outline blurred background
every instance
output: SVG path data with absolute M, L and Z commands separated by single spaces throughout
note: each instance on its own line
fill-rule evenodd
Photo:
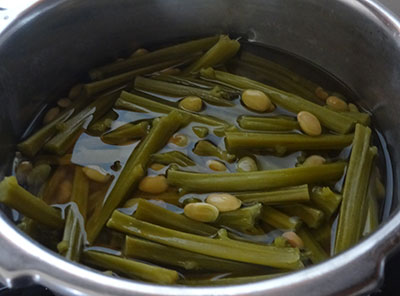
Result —
M 381 288 L 370 296 L 400 295 L 400 251 L 397 253 L 392 255 L 388 260 L 385 269 L 385 280 Z M 0 0 L 0 31 L 8 24 L 26 7 L 39 0 Z M 40 286 L 35 286 L 22 289 L 10 290 L 0 286 L 0 296 L 53 296 L 53 294 L 47 289 Z M 400 17 L 400 0 L 378 0 L 383 4 Z M 352 2 L 357 0 L 348 0 Z

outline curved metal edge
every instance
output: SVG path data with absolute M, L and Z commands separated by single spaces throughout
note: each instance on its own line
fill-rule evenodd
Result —
M 112 278 L 93 271 L 86 267 L 74 264 L 66 261 L 56 254 L 45 250 L 36 243 L 19 232 L 8 220 L 2 212 L 0 216 L 0 281 L 10 288 L 24 284 L 39 283 L 56 292 L 67 295 L 132 295 L 132 291 L 139 291 L 135 294 L 139 296 L 180 295 L 265 295 L 269 293 L 278 296 L 294 295 L 293 290 L 298 295 L 331 295 L 339 293 L 356 295 L 370 291 L 378 286 L 379 282 L 382 278 L 384 265 L 387 255 L 395 250 L 395 246 L 400 243 L 400 214 L 398 210 L 388 222 L 361 243 L 347 251 L 331 259 L 316 266 L 278 278 L 262 282 L 230 287 L 207 287 L 197 288 L 158 286 L 142 283 Z M 383 26 L 397 37 L 400 36 L 400 21 L 382 5 L 370 0 L 341 0 L 350 6 L 360 4 L 370 13 L 374 15 Z M 17 29 L 18 23 L 22 18 L 26 17 L 25 22 L 29 21 L 29 15 L 41 1 L 32 1 L 32 5 L 19 13 L 7 26 L 0 36 L 0 41 L 5 39 Z M 350 275 L 342 282 L 330 282 L 329 279 L 342 278 L 344 273 Z M 53 2 L 46 10 L 59 4 L 62 0 Z

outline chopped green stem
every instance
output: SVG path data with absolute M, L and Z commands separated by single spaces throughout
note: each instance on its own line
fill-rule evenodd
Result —
M 305 249 L 309 251 L 310 253 L 310 258 L 313 263 L 316 264 L 323 261 L 328 259 L 329 257 L 325 250 L 323 249 L 319 243 L 315 240 L 313 236 L 310 232 L 306 227 L 301 227 L 297 232 L 297 233 L 302 240 L 304 244 Z
M 298 269 L 303 267 L 300 257 L 299 250 L 294 248 L 277 248 L 273 246 L 264 245 L 260 245 L 233 240 L 226 237 L 215 239 L 186 233 L 173 230 L 138 220 L 114 210 L 113 215 L 107 223 L 108 227 L 128 234 L 133 235 L 159 243 L 166 245 L 209 256 L 241 262 L 286 269 Z
M 244 202 L 258 202 L 262 203 L 266 205 L 285 204 L 295 202 L 306 202 L 310 200 L 309 190 L 308 189 L 308 185 L 302 185 L 298 186 L 280 189 L 272 191 L 257 192 L 253 192 L 239 193 L 234 195 L 240 199 Z
M 233 162 L 236 158 L 236 156 L 225 151 L 224 151 L 210 142 L 205 140 L 202 140 L 198 141 L 193 151 L 196 154 L 200 156 L 213 156 L 218 158 L 224 161 L 231 162 Z
M 203 223 L 190 219 L 183 215 L 170 211 L 152 203 L 142 199 L 137 202 L 137 209 L 134 215 L 134 217 L 140 220 L 168 228 L 189 233 L 205 236 L 211 236 L 217 233 L 218 229 L 210 225 Z
M 44 201 L 33 195 L 18 184 L 15 176 L 10 177 L 5 177 L 0 183 L 0 202 L 5 204 L 5 205 L 18 211 L 24 215 L 38 222 L 51 228 L 61 229 L 64 225 L 64 223 L 60 211 L 46 204 Z
M 257 75 L 258 79 L 266 81 L 276 88 L 283 90 L 289 93 L 292 93 L 306 99 L 311 101 L 320 102 L 315 93 L 315 91 L 311 91 L 299 83 L 294 81 L 287 77 L 270 69 L 261 67 L 257 65 L 250 64 L 240 60 L 233 60 L 230 64 L 230 66 L 233 66 L 234 72 L 241 73 L 242 68 L 247 72 Z
M 321 211 L 317 209 L 301 204 L 289 204 L 291 205 L 287 205 L 279 206 L 278 209 L 285 213 L 299 218 L 304 222 L 306 223 L 308 227 L 313 228 L 317 228 L 321 225 L 324 220 L 324 213 Z
M 66 153 L 71 147 L 75 142 L 76 138 L 82 130 L 88 123 L 88 121 L 95 121 L 106 113 L 111 108 L 115 101 L 118 96 L 118 91 L 113 91 L 110 93 L 105 95 L 98 98 L 88 106 L 67 121 L 56 125 L 59 130 L 58 134 L 52 138 L 49 142 L 45 144 L 44 149 L 49 152 L 54 153 L 58 155 L 62 155 Z
M 152 162 L 167 165 L 172 164 L 176 164 L 183 167 L 192 166 L 196 165 L 196 164 L 193 160 L 183 153 L 179 151 L 172 151 L 168 152 L 155 154 L 151 157 Z
M 187 286 L 222 286 L 237 285 L 250 283 L 267 280 L 270 279 L 284 275 L 286 273 L 277 273 L 273 274 L 261 275 L 256 276 L 236 277 L 219 278 L 207 280 L 201 280 L 203 279 L 195 280 L 179 280 L 178 283 L 179 284 Z
M 233 229 L 246 234 L 252 234 L 256 232 L 255 224 L 260 215 L 262 205 L 259 203 L 251 206 L 241 208 L 237 210 L 233 211 L 226 212 L 220 213 L 217 219 L 213 224 L 219 227 L 225 227 L 229 229 Z
M 363 236 L 366 236 L 370 234 L 378 228 L 379 224 L 379 208 L 378 203 L 375 196 L 374 196 L 370 194 L 368 196 L 368 207 L 366 221 L 363 231 Z
M 353 119 L 357 122 L 367 126 L 370 124 L 371 119 L 369 114 L 368 113 L 360 112 L 355 112 L 348 111 L 344 112 L 341 112 L 341 115 L 342 114 L 349 117 Z
M 237 271 L 249 273 L 268 271 L 266 268 L 255 265 L 247 264 L 213 257 L 187 251 L 181 249 L 163 245 L 149 241 L 127 236 L 125 243 L 124 254 L 128 257 L 151 262 L 156 264 L 160 264 L 182 268 L 186 270 L 212 271 L 225 272 L 232 272 Z
M 301 111 L 307 111 L 313 114 L 318 118 L 322 125 L 336 132 L 343 134 L 351 132 L 354 128 L 355 120 L 352 119 L 338 112 L 333 111 L 329 109 L 307 100 L 295 95 L 280 90 L 255 81 L 247 78 L 219 71 L 216 71 L 210 68 L 201 71 L 201 75 L 210 79 L 215 79 L 224 83 L 245 89 L 257 89 L 267 94 L 274 103 L 290 111 L 297 113 Z
M 208 135 L 209 131 L 210 130 L 206 127 L 198 126 L 194 126 L 192 129 L 195 134 L 200 138 L 204 138 Z
M 111 110 L 110 111 L 105 114 L 105 115 L 95 122 L 89 125 L 88 130 L 88 132 L 94 135 L 100 135 L 102 134 L 111 128 L 113 121 L 117 119 L 118 115 L 115 111 Z
M 87 96 L 92 96 L 112 88 L 119 87 L 126 87 L 132 83 L 136 76 L 148 74 L 179 64 L 187 62 L 187 59 L 179 58 L 156 64 L 137 69 L 121 74 L 109 77 L 102 80 L 97 81 L 85 84 L 84 89 Z
M 236 40 L 231 40 L 227 35 L 222 35 L 216 44 L 212 47 L 202 56 L 192 64 L 185 69 L 182 74 L 185 75 L 198 72 L 199 70 L 203 68 L 215 66 L 223 63 L 233 57 L 237 53 L 240 48 L 240 43 Z
M 341 202 L 342 198 L 342 196 L 333 192 L 332 191 L 329 187 L 314 187 L 312 190 L 311 195 L 311 199 L 312 203 L 324 212 L 327 220 L 336 212 Z
M 141 107 L 154 112 L 163 113 L 168 113 L 174 110 L 178 110 L 182 113 L 187 115 L 193 121 L 210 125 L 215 126 L 227 125 L 227 123 L 221 120 L 212 117 L 200 115 L 181 110 L 176 107 L 169 105 L 169 102 L 161 100 L 154 100 L 123 91 L 121 94 L 120 99 L 118 99 L 115 105 L 117 108 L 121 108 L 129 110 L 136 112 L 139 111 L 137 107 Z
M 137 124 L 128 123 L 121 126 L 116 129 L 109 132 L 103 135 L 102 135 L 101 139 L 106 143 L 116 145 L 123 144 L 131 140 L 137 139 L 146 136 L 148 132 L 149 124 L 147 121 L 143 121 Z
M 331 236 L 332 230 L 332 225 L 331 221 L 325 221 L 319 228 L 315 229 L 310 229 L 310 231 L 314 239 L 322 246 L 324 250 L 330 252 L 331 246 L 331 240 L 332 234 Z
M 141 90 L 162 94 L 176 96 L 176 97 L 197 96 L 203 100 L 211 104 L 221 106 L 233 106 L 235 104 L 218 96 L 216 91 L 204 89 L 201 88 L 188 86 L 151 79 L 139 76 L 135 78 L 135 83 L 134 85 L 136 89 Z
M 343 175 L 346 163 L 342 162 L 338 162 L 311 167 L 301 167 L 264 171 L 260 171 L 233 173 L 227 173 L 209 174 L 186 172 L 169 169 L 167 179 L 170 185 L 182 188 L 189 192 L 224 192 L 251 191 L 299 185 L 311 183 L 318 183 L 337 180 Z
M 49 140 L 56 134 L 58 125 L 68 120 L 72 116 L 81 110 L 85 105 L 87 101 L 84 97 L 78 99 L 68 108 L 64 111 L 54 120 L 41 128 L 36 132 L 28 138 L 22 142 L 18 144 L 17 148 L 25 155 L 29 157 L 34 157 L 38 153 L 48 140 Z
M 93 242 L 101 230 L 114 209 L 134 190 L 143 176 L 152 155 L 159 150 L 166 144 L 168 140 L 180 127 L 186 123 L 186 118 L 180 113 L 175 111 L 164 117 L 156 121 L 153 121 L 153 126 L 148 134 L 141 142 L 131 154 L 122 171 L 116 180 L 114 185 L 107 195 L 106 200 L 101 211 L 91 217 L 87 224 L 88 241 Z
M 299 134 L 285 134 L 263 133 L 235 132 L 226 132 L 226 142 L 228 149 L 233 151 L 240 150 L 272 150 L 280 153 L 288 151 L 309 150 L 329 150 L 342 149 L 352 143 L 354 134 L 344 135 L 322 135 L 317 137 Z
M 193 87 L 206 89 L 210 91 L 215 95 L 219 97 L 224 99 L 231 100 L 237 98 L 241 94 L 238 90 L 219 84 L 204 80 L 189 77 L 185 77 L 166 75 L 159 75 L 151 77 L 157 80 L 180 84 Z
M 67 211 L 67 216 L 62 240 L 58 246 L 60 254 L 73 261 L 79 261 L 80 255 L 84 242 L 84 227 L 86 218 L 88 203 L 89 184 L 89 180 L 79 166 L 75 166 L 75 170 L 72 190 L 71 199 L 72 204 Z
M 265 117 L 245 116 L 241 116 L 238 120 L 239 126 L 244 129 L 262 131 L 291 131 L 299 129 L 299 125 L 297 121 L 290 117 L 280 117 L 276 116 L 272 117 Z
M 177 272 L 173 270 L 164 268 L 127 259 L 116 256 L 94 251 L 85 251 L 82 258 L 85 263 L 99 267 L 103 269 L 109 270 L 126 275 L 134 279 L 139 278 L 144 280 L 161 284 L 173 284 L 178 280 L 179 276 Z
M 365 224 L 363 211 L 367 209 L 367 193 L 369 178 L 374 157 L 377 154 L 376 147 L 370 147 L 370 142 L 371 132 L 370 128 L 357 124 L 349 164 L 347 171 L 343 192 L 343 198 L 340 210 L 339 219 L 335 243 L 335 254 L 339 253 L 349 248 L 358 242 L 361 237 Z M 358 213 L 356 216 L 354 213 Z
M 258 56 L 252 54 L 248 52 L 243 52 L 240 57 L 242 61 L 259 67 L 260 68 L 273 72 L 288 78 L 295 83 L 302 86 L 310 91 L 314 93 L 317 88 L 321 86 L 299 75 L 287 68 L 281 65 L 274 62 Z
M 291 217 L 280 211 L 276 209 L 269 206 L 263 206 L 260 217 L 262 221 L 263 221 L 273 227 L 284 230 L 297 230 L 301 225 L 302 224 L 300 220 L 294 217 Z
M 195 53 L 207 50 L 217 42 L 219 38 L 218 36 L 214 36 L 175 45 L 154 51 L 141 56 L 138 56 L 115 63 L 108 64 L 102 67 L 96 68 L 90 71 L 90 77 L 94 80 L 98 80 L 137 68 L 142 66 L 155 64 L 171 60 L 172 59 L 178 59 L 184 56 L 189 56 Z

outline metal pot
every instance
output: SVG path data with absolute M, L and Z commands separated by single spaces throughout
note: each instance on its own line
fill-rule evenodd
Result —
M 0 34 L 0 132 L 2 137 L 0 159 L 3 174 L 9 172 L 12 152 L 19 137 L 45 104 L 57 98 L 55 94 L 63 93 L 90 68 L 138 47 L 187 38 L 225 32 L 246 36 L 252 40 L 288 51 L 314 62 L 340 78 L 362 98 L 361 104 L 374 112 L 374 118 L 388 143 L 387 148 L 394 165 L 388 169 L 394 180 L 392 191 L 388 190 L 388 198 L 394 197 L 395 205 L 399 197 L 400 173 L 400 151 L 396 146 L 400 141 L 400 82 L 400 23 L 384 8 L 371 0 L 193 0 L 189 1 L 169 0 L 42 0 L 29 7 Z M 83 266 L 68 262 L 56 254 L 48 251 L 20 232 L 9 220 L 5 209 L 0 215 L 0 281 L 9 287 L 16 287 L 39 283 L 62 295 L 276 295 L 341 295 L 364 293 L 376 287 L 382 279 L 385 259 L 400 240 L 400 214 L 397 210 L 375 233 L 353 248 L 321 264 L 272 280 L 233 287 L 203 288 L 189 288 L 161 286 L 111 278 Z

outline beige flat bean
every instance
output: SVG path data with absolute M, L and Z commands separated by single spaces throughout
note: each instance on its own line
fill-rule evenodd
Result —
M 257 171 L 258 169 L 257 164 L 253 158 L 246 156 L 240 159 L 237 164 L 237 171 L 240 172 L 244 172 Z
M 214 171 L 226 171 L 227 168 L 226 167 L 222 162 L 215 160 L 208 160 L 206 163 L 207 167 Z
M 312 155 L 308 157 L 307 157 L 303 164 L 303 166 L 309 167 L 314 166 L 318 166 L 323 164 L 327 161 L 326 160 L 324 157 L 317 155 Z
M 189 142 L 189 138 L 184 134 L 175 134 L 169 139 L 169 143 L 171 143 L 177 146 L 182 147 L 183 147 L 187 146 Z
M 327 98 L 326 103 L 330 108 L 336 111 L 346 111 L 348 110 L 348 106 L 346 102 L 343 100 L 335 96 L 331 96 Z
M 143 48 L 140 48 L 138 49 L 132 53 L 130 57 L 133 58 L 131 57 L 136 57 L 141 56 L 148 53 L 149 52 L 148 50 Z
M 82 84 L 77 84 L 71 88 L 69 92 L 68 97 L 69 98 L 72 100 L 76 99 L 78 97 L 83 93 L 83 89 L 84 85 Z
M 304 248 L 304 244 L 301 238 L 294 232 L 290 231 L 291 232 L 286 232 L 282 234 L 282 237 L 284 237 L 292 247 L 298 248 L 300 249 Z
M 57 105 L 61 108 L 66 108 L 70 106 L 72 102 L 71 101 L 70 99 L 66 98 L 61 98 L 63 99 L 59 99 L 57 102 Z
M 272 104 L 270 98 L 264 93 L 258 90 L 248 89 L 242 93 L 242 95 L 241 100 L 246 107 L 252 110 L 260 112 L 264 112 L 270 110 Z
M 317 87 L 315 91 L 315 95 L 320 99 L 324 101 L 326 101 L 326 100 L 329 96 L 329 94 L 321 87 Z
M 69 202 L 72 192 L 72 183 L 71 181 L 66 179 L 61 182 L 58 188 L 58 190 L 56 198 L 54 202 L 57 204 L 63 204 Z
M 186 97 L 179 102 L 179 108 L 183 109 L 184 110 L 193 112 L 197 112 L 201 111 L 203 104 L 203 102 L 201 98 L 196 96 L 189 96 L 187 97 Z
M 236 210 L 240 208 L 241 206 L 241 200 L 230 194 L 226 193 L 213 193 L 208 196 L 206 200 L 207 203 L 211 204 L 217 208 L 220 212 L 226 212 Z
M 349 103 L 348 106 L 349 111 L 354 112 L 359 112 L 359 111 L 358 107 L 354 104 L 353 103 Z
M 109 181 L 111 177 L 112 176 L 98 166 L 92 165 L 90 165 L 83 168 L 82 169 L 82 170 L 84 173 L 90 180 L 101 183 L 105 183 Z
M 143 178 L 139 184 L 139 189 L 144 192 L 155 194 L 159 194 L 164 192 L 167 191 L 168 187 L 167 181 L 165 176 L 163 175 L 159 175 L 161 176 L 147 176 Z
M 154 163 L 150 165 L 150 168 L 153 170 L 158 171 L 163 169 L 164 167 L 165 169 L 165 165 L 158 163 Z
M 219 212 L 217 208 L 209 203 L 196 202 L 194 203 L 188 203 L 184 208 L 184 213 L 187 217 L 200 222 L 213 222 L 218 218 Z
M 43 119 L 43 124 L 47 124 L 53 121 L 58 116 L 60 112 L 60 108 L 58 107 L 54 107 L 50 109 L 49 109 L 45 115 Z
M 316 117 L 311 113 L 306 111 L 302 111 L 298 113 L 297 118 L 298 121 L 301 128 L 303 132 L 311 136 L 319 136 L 322 132 L 322 128 L 320 123 L 317 117 Z

